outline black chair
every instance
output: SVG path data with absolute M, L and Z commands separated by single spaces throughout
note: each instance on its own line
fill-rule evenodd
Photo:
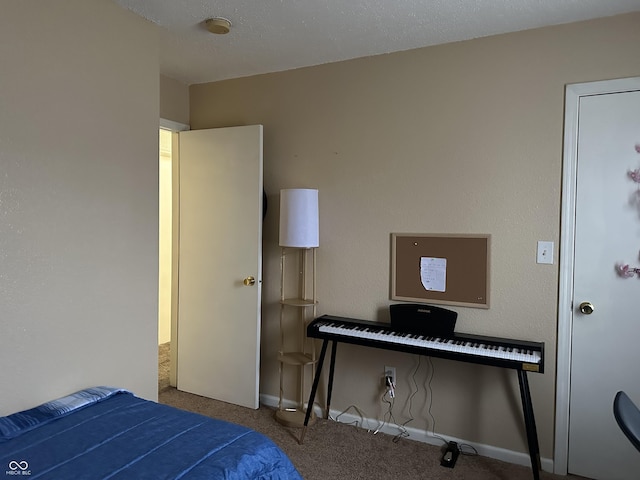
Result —
M 613 407 L 614 416 L 620 428 L 637 450 L 640 451 L 640 411 L 624 391 L 618 391 L 615 397 Z

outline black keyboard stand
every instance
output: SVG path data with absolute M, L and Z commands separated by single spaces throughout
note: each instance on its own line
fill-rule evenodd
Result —
M 534 480 L 539 480 L 539 471 L 541 466 L 537 431 L 528 382 L 527 372 L 523 370 L 517 370 L 524 416 L 527 439 L 533 474 Z
M 519 369 L 517 371 L 523 409 L 528 446 L 534 480 L 539 480 L 540 462 L 539 446 L 536 426 L 526 371 Z M 327 406 L 325 412 L 325 420 L 329 415 L 335 368 L 335 362 L 337 346 L 337 340 L 324 338 L 307 406 L 304 423 L 298 444 L 303 444 L 312 409 L 314 404 L 323 365 L 326 354 L 329 341 L 332 341 L 332 348 L 328 383 L 327 400 Z

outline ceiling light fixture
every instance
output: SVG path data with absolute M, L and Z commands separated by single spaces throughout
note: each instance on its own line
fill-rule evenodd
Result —
M 205 23 L 208 30 L 210 32 L 213 34 L 225 34 L 229 33 L 231 26 L 231 21 L 225 18 L 221 17 L 214 17 L 206 20 Z

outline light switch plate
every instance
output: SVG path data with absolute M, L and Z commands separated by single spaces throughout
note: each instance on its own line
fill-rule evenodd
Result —
M 554 264 L 554 242 L 550 241 L 537 241 L 537 264 Z

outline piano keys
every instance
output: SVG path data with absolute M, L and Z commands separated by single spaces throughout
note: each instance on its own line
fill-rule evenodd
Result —
M 527 372 L 544 373 L 544 343 L 476 335 L 456 333 L 442 335 L 399 330 L 390 324 L 325 315 L 312 321 L 307 328 L 307 337 L 321 339 L 323 343 L 310 394 L 304 423 L 299 442 L 303 443 L 329 342 L 332 347 L 325 416 L 329 414 L 335 368 L 337 344 L 340 342 L 473 363 L 488 365 L 516 370 L 518 377 L 530 458 L 534 480 L 539 480 L 540 459 L 537 432 L 527 376 Z
M 342 342 L 437 357 L 447 358 L 456 360 L 543 373 L 544 369 L 544 343 L 466 334 L 454 333 L 450 336 L 439 336 L 399 331 L 395 329 L 390 324 L 325 315 L 314 320 L 308 325 L 307 334 L 310 338 L 329 339 L 338 339 Z

